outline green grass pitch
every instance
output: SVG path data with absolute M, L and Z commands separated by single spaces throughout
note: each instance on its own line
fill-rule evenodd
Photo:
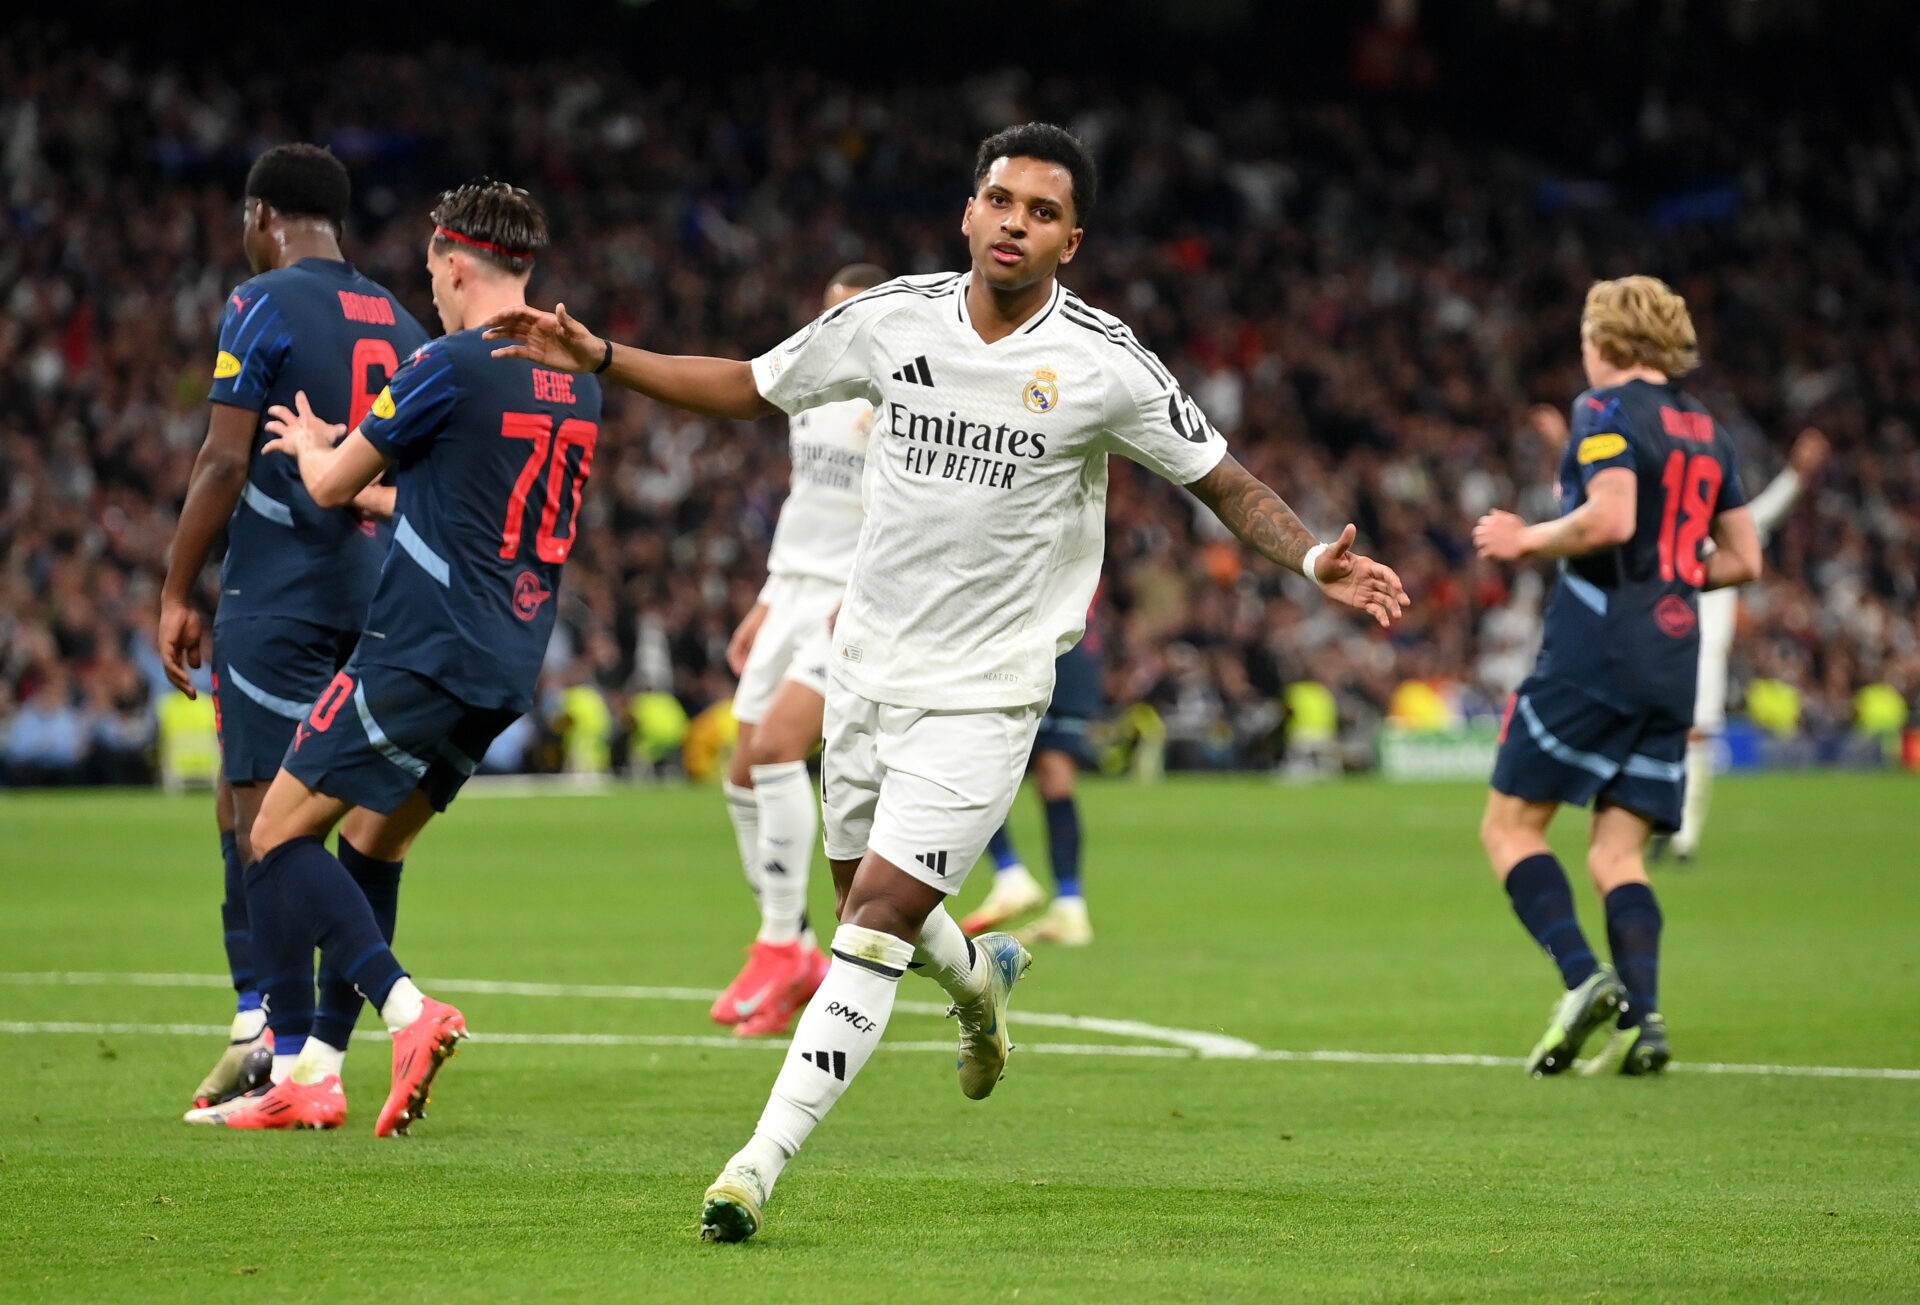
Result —
M 1774 777 L 1723 782 L 1701 864 L 1655 875 L 1668 923 L 1663 999 L 1680 1067 L 1661 1080 L 1529 1080 L 1514 1066 L 1195 1056 L 1178 1044 L 1201 1032 L 1275 1051 L 1524 1055 L 1558 987 L 1479 859 L 1477 786 L 1278 786 L 1255 779 L 1091 786 L 1085 796 L 1095 947 L 1042 953 L 1015 997 L 1011 1071 L 990 1102 L 964 1101 L 953 1080 L 950 1024 L 925 1012 L 897 1016 L 880 1053 L 782 1180 L 761 1235 L 742 1247 L 696 1240 L 700 1192 L 752 1126 L 778 1065 L 777 1049 L 714 1044 L 703 1001 L 669 994 L 567 997 L 435 988 L 437 980 L 716 989 L 733 974 L 753 921 L 717 793 L 663 788 L 605 796 L 463 801 L 422 839 L 407 873 L 397 948 L 426 989 L 459 1002 L 478 1036 L 442 1074 L 431 1113 L 407 1140 L 375 1141 L 371 1128 L 388 1080 L 387 1043 L 362 1037 L 348 1059 L 349 1126 L 333 1134 L 234 1134 L 189 1128 L 177 1119 L 220 1039 L 155 1026 L 224 1024 L 230 995 L 186 980 L 138 984 L 117 975 L 219 975 L 217 850 L 208 797 L 13 795 L 0 807 L 0 1301 L 1053 1301 L 1916 1300 L 1920 1290 L 1920 788 L 1910 776 Z M 1605 936 L 1579 861 L 1585 815 L 1567 812 L 1558 831 L 1591 933 Z M 1705 1063 L 1906 1069 L 1906 1078 L 1704 1072 Z M 1158 1033 L 1021 1022 L 1021 1011 L 1144 1022 Z M 610 1046 L 484 1040 L 486 1034 L 619 1036 Z M 1023 849 L 1045 860 L 1032 796 L 1015 819 Z M 933 1004 L 933 985 L 908 977 L 902 1000 Z M 106 982 L 31 981 L 53 971 L 98 973 Z M 120 1031 L 44 1032 L 54 1023 L 129 1025 Z M 982 867 L 958 905 L 985 894 Z M 831 901 L 819 867 L 816 914 Z

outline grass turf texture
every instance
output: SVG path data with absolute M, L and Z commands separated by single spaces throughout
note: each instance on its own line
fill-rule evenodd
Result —
M 1911 1300 L 1920 1289 L 1920 1082 L 1672 1074 L 1661 1080 L 1528 1080 L 1519 1069 L 1019 1054 L 991 1102 L 962 1100 L 946 1055 L 883 1049 L 788 1172 L 753 1243 L 719 1248 L 695 1240 L 700 1191 L 751 1128 L 779 1063 L 775 1050 L 470 1044 L 447 1069 L 414 1138 L 373 1139 L 390 1048 L 364 1039 L 348 1059 L 349 1126 L 333 1134 L 229 1134 L 177 1122 L 219 1039 L 153 1035 L 0 1034 L 0 1298 L 10 1301 L 411 1300 L 891 1301 L 989 1294 L 1001 1300 Z M 1225 1032 L 1268 1048 L 1525 1054 L 1558 987 L 1479 859 L 1477 787 L 1352 784 L 1301 790 L 1238 780 L 1092 787 L 1085 795 L 1095 947 L 1041 953 L 1013 1008 L 1016 1041 L 1103 1042 L 1103 1035 L 1019 1026 L 1022 1007 Z M 1913 779 L 1894 776 L 1757 778 L 1722 783 L 1702 862 L 1656 876 L 1668 923 L 1663 999 L 1679 1060 L 1920 1067 L 1920 877 Z M 717 793 L 660 789 L 595 798 L 466 801 L 425 836 L 407 871 L 398 949 L 431 994 L 434 977 L 718 987 L 731 977 L 753 921 Z M 219 869 L 209 798 L 138 795 L 0 798 L 0 971 L 220 972 Z M 713 1034 L 702 1003 L 452 995 L 478 1032 Z M 224 1022 L 229 998 L 215 988 L 0 986 L 7 1021 Z M 887 1041 L 950 1039 L 950 1023 L 901 1015 Z M 1578 880 L 1584 814 L 1567 812 L 1557 833 Z M 1023 850 L 1045 860 L 1031 796 L 1015 821 Z M 1605 937 L 1590 888 L 1577 892 L 1595 942 Z M 908 977 L 902 999 L 937 1000 L 933 985 Z M 824 864 L 816 868 L 816 917 L 829 918 Z M 982 865 L 958 905 L 977 902 L 991 877 Z

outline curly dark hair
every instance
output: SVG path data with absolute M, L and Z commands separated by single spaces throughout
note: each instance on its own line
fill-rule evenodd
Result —
M 435 253 L 445 253 L 457 247 L 492 266 L 517 276 L 531 271 L 537 253 L 549 243 L 548 221 L 540 205 L 523 189 L 495 179 L 483 178 L 442 193 L 429 216 L 436 228 L 433 244 Z
M 246 181 L 245 196 L 265 202 L 283 216 L 321 219 L 343 229 L 351 204 L 351 182 L 345 166 L 328 149 L 311 144 L 291 143 L 268 148 L 252 165 Z
M 1002 158 L 1029 157 L 1056 164 L 1067 169 L 1071 178 L 1071 195 L 1076 225 L 1081 225 L 1095 203 L 1098 186 L 1097 168 L 1091 151 L 1076 135 L 1057 125 L 1040 121 L 1005 128 L 982 141 L 976 155 L 973 178 L 976 191 L 996 160 Z

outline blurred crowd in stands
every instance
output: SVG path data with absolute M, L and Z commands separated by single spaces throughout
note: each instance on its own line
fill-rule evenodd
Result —
M 1576 323 L 1589 281 L 1636 271 L 1663 275 L 1690 299 L 1707 361 L 1693 388 L 1741 438 L 1747 492 L 1763 487 L 1803 425 L 1825 429 L 1836 457 L 1768 550 L 1769 575 L 1745 593 L 1734 670 L 1736 713 L 1756 680 L 1790 694 L 1783 732 L 1854 730 L 1857 694 L 1911 706 L 1920 688 L 1920 278 L 1920 135 L 1900 116 L 1842 122 L 1748 104 L 1718 116 L 1652 98 L 1629 130 L 1562 157 L 1525 152 L 1430 121 L 1415 102 L 1292 104 L 1200 77 L 1177 90 L 1006 74 L 940 81 L 835 80 L 803 72 L 640 85 L 609 64 L 507 66 L 458 52 L 364 54 L 281 81 L 17 42 L 0 53 L 0 782 L 147 778 L 166 685 L 152 646 L 158 582 L 207 411 L 205 397 L 223 296 L 247 274 L 239 247 L 240 178 L 259 149 L 297 137 L 328 143 L 350 166 L 357 190 L 347 254 L 436 328 L 422 268 L 428 202 L 437 187 L 489 172 L 533 189 L 557 227 L 530 291 L 613 337 L 665 350 L 751 356 L 809 318 L 831 270 L 864 259 L 906 274 L 961 266 L 960 218 L 975 141 L 988 130 L 1034 116 L 1067 122 L 1097 149 L 1105 185 L 1068 283 L 1125 320 L 1171 365 L 1253 471 L 1275 485 L 1323 538 L 1354 520 L 1365 549 L 1399 568 L 1416 606 L 1390 635 L 1336 611 L 1236 545 L 1181 491 L 1116 462 L 1100 623 L 1116 740 L 1158 733 L 1173 765 L 1273 765 L 1283 754 L 1288 716 L 1306 710 L 1361 765 L 1383 720 L 1439 726 L 1492 715 L 1530 664 L 1551 572 L 1477 563 L 1468 532 L 1491 505 L 1551 515 L 1551 457 L 1525 426 L 1531 403 L 1568 404 L 1581 389 Z M 612 760 L 667 765 L 732 687 L 723 650 L 756 593 L 786 478 L 783 423 L 736 425 L 688 417 L 622 391 L 610 398 L 549 664 L 550 711 L 505 738 L 492 762 L 505 770 L 564 764 L 569 724 L 602 711 Z

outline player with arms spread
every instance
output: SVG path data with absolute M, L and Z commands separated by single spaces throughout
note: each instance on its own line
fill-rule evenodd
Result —
M 426 333 L 390 293 L 343 260 L 339 243 L 350 202 L 350 179 L 339 159 L 317 146 L 289 143 L 259 156 L 246 182 L 242 243 L 254 277 L 231 292 L 222 317 L 208 434 L 195 464 L 163 587 L 158 642 L 170 681 L 193 697 L 188 668 L 200 666 L 201 618 L 191 605 L 191 590 L 223 525 L 229 538 L 214 629 L 213 687 L 223 763 L 218 809 L 225 872 L 224 937 L 239 1005 L 226 1052 L 196 1091 L 188 1122 L 219 1123 L 259 1081 L 246 1067 L 268 1043 L 242 878 L 254 816 L 297 726 L 354 649 L 387 544 L 385 533 L 350 509 L 317 505 L 287 459 L 257 456 L 267 440 L 264 412 L 303 393 L 325 421 L 357 424 L 404 358 L 427 340 Z M 276 1026 L 274 1078 L 285 1078 L 310 1031 L 344 1048 L 362 999 L 337 972 L 322 971 L 318 1025 L 310 1030 L 313 976 L 310 952 L 282 982 L 304 981 L 310 994 Z M 401 867 L 373 861 L 343 835 L 339 855 L 379 913 L 391 914 Z M 392 492 L 375 487 L 355 503 L 373 515 L 390 516 Z
M 1527 1065 L 1536 1077 L 1570 1068 L 1587 1036 L 1612 1018 L 1618 1022 L 1605 1050 L 1582 1067 L 1585 1072 L 1655 1073 L 1666 1065 L 1670 1052 L 1657 998 L 1661 914 L 1644 867 L 1649 835 L 1679 826 L 1687 733 L 1693 717 L 1700 591 L 1744 583 L 1760 572 L 1759 540 L 1739 486 L 1731 439 L 1677 382 L 1698 364 L 1696 334 L 1683 299 L 1653 277 L 1596 282 L 1587 295 L 1581 332 L 1583 365 L 1592 388 L 1575 401 L 1558 487 L 1567 514 L 1533 526 L 1501 510 L 1484 516 L 1473 532 L 1480 555 L 1496 561 L 1561 558 L 1561 580 L 1548 607 L 1539 662 L 1510 702 L 1480 837 L 1518 917 L 1558 966 L 1567 990 Z M 1566 873 L 1546 843 L 1546 829 L 1562 801 L 1595 805 L 1587 864 L 1605 904 L 1614 969 L 1599 963 L 1577 923 Z
M 536 252 L 547 244 L 546 217 L 524 190 L 484 180 L 441 195 L 426 256 L 436 307 L 448 334 L 416 351 L 350 434 L 317 418 L 305 400 L 272 410 L 273 449 L 293 455 L 308 493 L 323 506 L 348 502 L 391 464 L 399 468 L 393 545 L 379 576 L 359 646 L 301 723 L 256 817 L 247 889 L 263 973 L 281 973 L 314 948 L 376 1007 L 395 1040 L 392 1087 L 374 1129 L 379 1137 L 406 1131 L 425 1103 L 430 1081 L 466 1029 L 459 1010 L 421 994 L 391 951 L 392 924 L 377 917 L 322 840 L 336 824 L 369 856 L 397 863 L 435 811 L 445 811 L 495 736 L 528 709 L 554 620 L 553 596 L 571 548 L 598 430 L 601 391 L 595 381 L 494 357 L 476 328 L 489 314 L 523 302 Z M 310 1040 L 288 1079 L 226 1123 L 243 1128 L 334 1127 L 345 1121 L 338 1057 Z M 277 1019 L 284 994 L 269 984 L 269 1012 Z
M 750 889 L 758 899 L 762 921 L 747 964 L 710 1009 L 712 1018 L 745 1037 L 783 1033 L 822 981 L 828 965 L 807 918 L 807 894 L 820 812 L 805 761 L 822 736 L 832 617 L 840 605 L 863 519 L 859 491 L 874 410 L 864 398 L 850 398 L 795 412 L 790 423 L 790 489 L 774 532 L 765 588 L 731 639 L 727 657 L 739 681 L 733 703 L 740 736 L 723 789 Z M 826 289 L 823 308 L 827 310 L 888 279 L 881 267 L 861 262 L 838 271 Z
M 502 352 L 580 371 L 606 367 L 613 379 L 663 401 L 712 415 L 746 419 L 862 396 L 876 408 L 865 473 L 867 513 L 835 632 L 823 765 L 826 842 L 840 907 L 829 973 L 802 1016 L 758 1128 L 705 1195 L 702 1237 L 732 1242 L 752 1235 L 780 1171 L 866 1063 L 892 1013 L 899 978 L 916 965 L 948 991 L 960 1021 L 958 1076 L 965 1096 L 989 1095 L 1007 1061 L 1007 997 L 1031 958 L 1003 932 L 968 940 L 944 907 L 1009 811 L 1051 691 L 1055 657 L 1078 640 L 1101 570 L 1108 454 L 1118 452 L 1193 490 L 1242 540 L 1273 561 L 1313 576 L 1327 594 L 1389 623 L 1407 600 L 1392 570 L 1350 551 L 1354 530 L 1322 546 L 1276 495 L 1227 455 L 1224 442 L 1164 368 L 1118 320 L 1089 307 L 1055 278 L 1079 247 L 1096 180 L 1086 146 L 1059 126 L 1027 123 L 982 142 L 962 225 L 973 257 L 969 273 L 899 278 L 847 301 L 753 362 L 657 355 L 599 339 L 564 314 L 515 309 L 495 317 L 490 334 L 520 341 Z

